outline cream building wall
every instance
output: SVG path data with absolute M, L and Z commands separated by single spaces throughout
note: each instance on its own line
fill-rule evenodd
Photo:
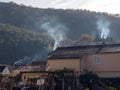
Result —
M 81 58 L 75 59 L 54 59 L 48 60 L 47 65 L 46 71 L 47 70 L 52 70 L 63 69 L 65 67 L 75 69 L 75 71 L 82 71 L 86 70 L 91 71 L 101 77 L 120 77 L 120 53 L 105 53 L 101 54 L 91 54 L 87 55 L 80 59 Z
M 103 77 L 120 77 L 120 53 L 108 53 L 106 54 L 100 54 L 88 55 L 88 57 L 86 59 L 86 63 L 83 64 L 85 65 L 83 65 L 87 70 L 92 71 L 92 72 L 97 74 L 98 76 Z
M 47 71 L 52 70 L 52 71 L 62 69 L 66 67 L 66 68 L 70 68 L 75 70 L 76 71 L 80 71 L 80 59 L 52 59 L 54 60 L 50 59 L 52 60 L 48 60 L 46 69 Z

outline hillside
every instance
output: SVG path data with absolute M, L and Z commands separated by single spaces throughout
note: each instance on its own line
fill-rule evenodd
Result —
M 67 46 L 74 45 L 75 42 L 79 43 L 81 36 L 85 34 L 89 35 L 94 39 L 104 39 L 109 38 L 113 40 L 120 40 L 120 30 L 119 32 L 120 27 L 119 22 L 120 24 L 120 19 L 119 14 L 113 15 L 106 13 L 93 12 L 85 10 L 73 10 L 69 9 L 65 10 L 59 9 L 49 9 L 51 8 L 45 9 L 35 8 L 31 7 L 27 7 L 23 5 L 18 5 L 12 2 L 10 3 L 0 3 L 0 63 L 5 63 L 14 64 L 12 63 L 18 64 L 22 62 L 26 63 L 30 63 L 30 61 L 41 60 L 46 60 L 47 56 L 47 55 L 51 49 L 51 46 L 54 50 L 57 46 Z
M 3 24 L 0 23 L 0 63 L 4 63 L 11 64 L 14 62 L 19 60 L 20 59 L 22 60 L 20 61 L 25 61 L 21 59 L 23 59 L 25 57 L 29 57 L 29 61 L 30 59 L 30 58 L 35 60 L 36 55 L 39 54 L 40 54 L 39 57 L 36 58 L 40 60 L 42 59 L 45 59 L 44 54 L 46 53 L 45 50 L 48 52 L 50 50 L 46 50 L 48 49 L 48 45 L 50 44 L 53 45 L 49 42 L 52 42 L 50 38 L 46 34 L 42 33 L 32 32 L 34 31 L 27 30 L 12 26 Z
M 97 31 L 96 24 L 96 22 L 99 16 L 103 16 L 111 23 L 110 27 L 111 31 L 111 36 L 114 38 L 120 38 L 120 37 L 117 37 L 119 32 L 120 24 L 119 26 L 120 20 L 120 19 L 117 15 L 110 15 L 106 13 L 100 13 L 92 12 L 85 10 L 72 10 L 52 9 L 44 9 L 28 7 L 22 5 L 20 6 L 14 3 L 0 3 L 0 22 L 5 24 L 9 24 L 15 26 L 28 29 L 31 30 L 39 31 L 44 32 L 44 30 L 45 29 L 41 28 L 41 25 L 47 22 L 52 22 L 54 19 L 53 25 L 54 23 L 61 24 L 62 24 L 68 28 L 68 32 L 66 34 L 67 37 L 72 39 L 76 39 L 83 33 L 92 34 Z M 75 35 L 72 34 L 74 33 Z

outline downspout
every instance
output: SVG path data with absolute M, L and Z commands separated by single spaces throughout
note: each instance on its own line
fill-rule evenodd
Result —
M 80 59 L 80 74 L 82 74 L 82 65 L 81 64 L 82 58 L 78 58 Z
M 79 63 L 80 67 L 79 65 L 80 69 L 79 74 L 81 74 L 81 70 L 82 66 L 81 68 L 81 62 L 82 58 L 80 56 L 80 49 L 79 51 Z
M 82 74 L 87 71 L 87 54 L 84 54 L 81 59 L 80 66 L 80 71 Z M 84 59 L 84 64 L 83 62 Z

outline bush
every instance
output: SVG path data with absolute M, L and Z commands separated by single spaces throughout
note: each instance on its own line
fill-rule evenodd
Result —
M 115 88 L 110 86 L 109 89 L 110 90 L 118 90 Z

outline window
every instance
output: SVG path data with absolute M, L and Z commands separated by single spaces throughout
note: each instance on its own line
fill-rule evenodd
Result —
M 100 55 L 95 55 L 93 59 L 93 64 L 101 64 L 101 60 Z
M 24 79 L 26 79 L 26 76 L 24 76 Z

